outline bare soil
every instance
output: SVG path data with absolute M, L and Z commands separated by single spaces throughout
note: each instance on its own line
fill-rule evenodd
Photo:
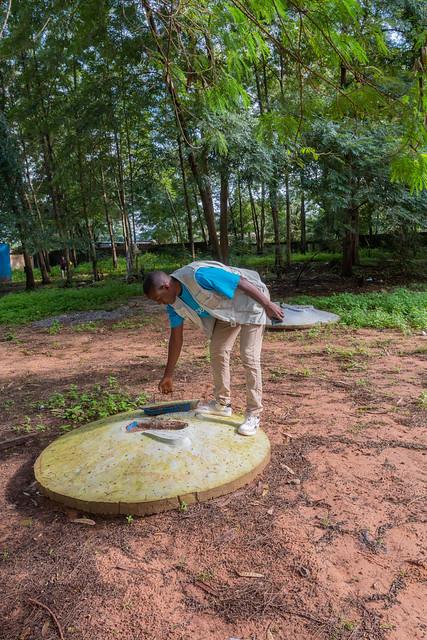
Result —
M 66 509 L 39 495 L 31 468 L 39 452 L 60 433 L 53 419 L 51 429 L 1 452 L 0 493 L 1 508 L 0 539 L 1 640 L 108 640 L 115 638 L 130 640 L 421 640 L 427 637 L 427 568 L 426 543 L 427 413 L 421 395 L 427 384 L 427 337 L 389 331 L 351 330 L 336 326 L 318 332 L 266 333 L 264 349 L 265 410 L 262 423 L 272 442 L 272 461 L 259 480 L 233 494 L 183 510 L 138 519 L 90 517 Z M 152 400 L 160 399 L 155 390 L 165 362 L 168 338 L 166 317 L 149 308 L 145 324 L 119 330 L 106 323 L 96 332 L 77 332 L 68 326 L 55 336 L 42 329 L 21 328 L 11 343 L 0 333 L 0 442 L 17 435 L 16 428 L 38 412 L 33 405 L 75 384 L 81 389 L 115 376 L 123 388 L 136 395 L 146 390 Z M 178 397 L 210 397 L 211 380 L 205 340 L 198 331 L 188 327 L 176 379 Z M 236 350 L 233 360 L 233 388 L 237 412 L 244 407 L 244 377 Z

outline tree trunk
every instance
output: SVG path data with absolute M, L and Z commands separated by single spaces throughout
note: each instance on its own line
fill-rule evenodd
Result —
M 304 192 L 301 188 L 301 206 L 300 215 L 301 237 L 300 246 L 302 254 L 305 254 L 307 249 L 306 242 L 306 220 L 305 201 Z
M 31 256 L 27 249 L 24 231 L 22 223 L 17 223 L 17 227 L 22 247 L 23 254 L 24 260 L 24 270 L 26 278 L 26 291 L 35 290 L 35 282 Z M 17 220 L 19 220 L 19 211 L 16 206 L 16 212 Z
M 46 266 L 45 259 L 42 251 L 39 251 L 37 255 L 41 273 L 42 279 L 42 284 L 45 285 L 50 284 L 51 282 Z
M 70 258 L 74 268 L 76 268 L 78 264 L 77 253 L 77 252 L 75 244 L 73 244 L 70 249 Z M 74 243 L 74 238 L 73 241 Z
M 51 269 L 49 253 L 47 250 L 42 250 L 43 258 L 44 256 L 44 261 L 48 275 L 49 274 L 51 273 Z
M 230 196 L 229 194 L 229 197 L 228 204 L 229 210 L 231 223 L 235 242 L 237 242 L 238 236 L 237 229 L 234 212 L 234 209 L 231 203 Z
M 289 175 L 286 170 L 285 177 L 285 187 L 286 209 L 286 264 L 289 268 L 291 264 L 291 210 L 290 205 L 289 182 Z
M 177 238 L 177 242 L 181 245 L 185 252 L 186 249 L 179 222 L 176 212 L 175 207 L 168 191 L 166 189 L 166 193 L 170 207 L 172 215 L 172 220 Z
M 262 253 L 261 245 L 260 228 L 256 208 L 255 202 L 254 200 L 250 182 L 248 182 L 248 189 L 250 201 L 252 217 L 255 232 L 256 242 L 256 246 L 257 254 Z
M 34 46 L 31 50 L 31 54 L 33 58 L 34 68 L 32 75 L 35 81 L 36 89 L 35 94 L 28 82 L 26 84 L 27 92 L 34 102 L 36 111 L 41 119 L 40 140 L 43 160 L 43 164 L 48 191 L 52 206 L 53 215 L 59 235 L 63 243 L 66 244 L 67 238 L 66 215 L 65 217 L 61 205 L 62 197 L 55 180 L 56 175 L 55 159 L 52 141 L 49 126 L 49 115 L 46 107 L 43 87 L 40 81 L 37 58 Z M 26 54 L 22 54 L 21 58 L 23 70 L 27 70 L 26 63 Z M 68 272 L 70 272 L 67 267 L 67 281 L 71 282 Z M 49 266 L 49 259 L 47 263 Z
M 196 206 L 197 217 L 200 227 L 203 240 L 204 243 L 207 249 L 209 245 L 201 213 L 198 200 L 197 194 L 195 189 L 193 186 L 193 195 Z
M 124 184 L 123 165 L 120 148 L 120 144 L 117 130 L 114 128 L 114 143 L 116 154 L 117 171 L 116 182 L 119 206 L 121 214 L 126 255 L 127 275 L 128 279 L 134 271 L 134 251 L 132 233 L 128 215 Z
M 31 257 L 29 253 L 23 248 L 24 263 L 24 267 L 26 278 L 26 291 L 35 290 L 35 283 L 34 274 Z
M 273 225 L 274 234 L 275 250 L 275 266 L 277 270 L 281 269 L 283 265 L 282 260 L 280 237 L 279 212 L 278 208 L 277 195 L 277 191 L 275 185 L 271 185 L 269 194 L 270 198 L 270 203 Z
M 42 217 L 36 193 L 33 186 L 28 158 L 26 144 L 24 138 L 21 133 L 21 141 L 23 152 L 23 156 L 25 168 L 25 172 L 28 186 L 31 194 L 32 201 L 36 214 L 35 218 L 37 219 L 42 235 L 45 239 L 45 231 Z M 52 283 L 49 277 L 50 267 L 48 260 L 46 261 L 43 248 L 39 248 L 38 257 L 42 279 L 42 284 L 45 285 Z M 33 213 L 33 206 L 32 206 L 29 198 L 25 195 L 29 210 Z
M 191 249 L 192 259 L 195 260 L 195 251 L 194 240 L 193 225 L 192 214 L 189 199 L 188 193 L 187 182 L 185 173 L 185 169 L 182 151 L 181 139 L 178 135 L 178 148 L 180 164 L 183 185 L 184 195 L 185 204 L 187 213 L 187 224 L 188 240 Z
M 244 234 L 243 213 L 242 201 L 241 192 L 241 186 L 240 177 L 238 173 L 237 178 L 238 199 L 239 205 L 239 212 L 240 234 L 240 239 L 242 243 L 244 240 Z
M 95 238 L 94 239 L 93 229 L 92 225 L 86 217 L 86 227 L 88 235 L 89 241 L 90 256 L 92 264 L 92 268 L 93 276 L 95 282 L 99 281 L 100 279 L 97 262 L 97 256 Z
M 370 247 L 372 247 L 373 239 L 373 233 L 372 214 L 372 210 L 369 210 L 368 219 L 368 225 L 369 241 Z
M 260 254 L 264 253 L 265 233 L 265 226 L 266 222 L 265 211 L 265 187 L 264 182 L 262 182 L 261 189 L 261 210 L 260 233 Z
M 221 259 L 221 250 L 216 229 L 214 208 L 209 176 L 206 154 L 203 154 L 200 163 L 200 169 L 193 153 L 191 150 L 188 157 L 190 166 L 195 180 L 198 186 L 205 218 L 208 230 L 209 239 L 209 243 L 214 257 Z
M 345 231 L 343 239 L 342 271 L 343 277 L 351 277 L 353 274 L 353 267 L 356 263 L 357 255 L 358 233 L 357 234 L 358 215 L 358 211 L 357 207 L 354 207 L 347 209 L 345 221 Z
M 77 145 L 77 156 L 79 180 L 80 192 L 83 215 L 85 222 L 88 237 L 89 249 L 92 265 L 93 278 L 95 282 L 99 281 L 100 277 L 98 272 L 96 248 L 93 231 L 93 225 L 89 219 L 84 180 L 83 161 L 81 148 L 80 137 L 76 120 L 75 125 L 75 129 Z M 73 85 L 75 93 L 77 93 L 77 68 L 75 56 L 73 57 Z
M 228 169 L 226 165 L 222 165 L 220 173 L 220 242 L 222 261 L 224 264 L 228 264 L 228 256 L 229 252 L 228 239 Z
M 69 247 L 66 245 L 63 250 L 63 252 L 66 262 L 66 279 L 65 286 L 67 287 L 71 286 L 72 282 L 72 270 L 70 267 L 71 263 L 72 264 Z
M 149 0 L 141 0 L 141 4 L 145 12 L 148 24 L 151 32 L 162 64 L 164 68 L 164 80 L 173 104 L 178 129 L 182 134 L 185 142 L 188 146 L 189 150 L 188 157 L 190 167 L 194 178 L 199 190 L 206 222 L 208 228 L 209 240 L 214 257 L 221 258 L 221 251 L 216 230 L 214 209 L 206 153 L 202 153 L 199 162 L 196 159 L 193 150 L 192 138 L 188 129 L 184 113 L 179 96 L 174 84 L 173 77 L 169 70 L 170 61 L 169 58 L 169 51 L 164 51 L 162 47 L 161 40 Z
M 101 165 L 101 174 L 102 194 L 102 198 L 104 207 L 104 211 L 109 235 L 111 244 L 112 258 L 113 269 L 116 270 L 118 265 L 116 245 L 114 232 L 112 220 L 109 214 L 109 206 L 108 199 L 105 182 L 105 178 L 104 171 Z

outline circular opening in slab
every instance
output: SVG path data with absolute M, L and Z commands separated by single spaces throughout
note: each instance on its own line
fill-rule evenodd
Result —
M 175 430 L 178 431 L 183 429 L 187 427 L 188 423 L 184 421 L 174 420 L 171 419 L 167 420 L 153 419 L 143 421 L 139 420 L 136 420 L 125 426 L 125 430 L 127 433 L 131 433 L 144 431 L 149 430 L 164 430 L 171 431 Z

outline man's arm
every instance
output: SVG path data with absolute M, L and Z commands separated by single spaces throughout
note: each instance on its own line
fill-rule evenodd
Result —
M 169 341 L 167 363 L 163 377 L 158 386 L 159 390 L 163 393 L 167 394 L 173 392 L 173 383 L 172 379 L 175 366 L 179 358 L 181 352 L 183 341 L 183 332 L 184 322 L 181 325 L 171 329 Z
M 253 299 L 260 303 L 265 310 L 268 317 L 271 318 L 284 319 L 284 313 L 283 309 L 269 300 L 256 286 L 251 283 L 245 278 L 241 276 L 239 283 L 237 287 Z

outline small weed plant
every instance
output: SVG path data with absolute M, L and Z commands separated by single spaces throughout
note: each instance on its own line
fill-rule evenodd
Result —
M 89 332 L 97 332 L 100 327 L 100 324 L 96 322 L 92 321 L 88 322 L 82 323 L 73 326 L 73 331 L 78 333 Z
M 144 394 L 134 398 L 129 393 L 122 390 L 114 377 L 109 377 L 106 384 L 95 384 L 90 389 L 80 390 L 76 385 L 72 385 L 63 393 L 55 393 L 50 397 L 45 405 L 52 415 L 64 421 L 63 430 L 68 430 L 72 425 L 76 425 L 135 409 L 147 400 Z
M 417 402 L 419 408 L 424 409 L 422 410 L 427 410 L 427 391 L 423 391 L 420 395 Z
M 61 328 L 61 325 L 59 321 L 57 320 L 53 320 L 48 330 L 48 333 L 51 335 L 56 335 L 60 332 Z
M 184 514 L 187 513 L 188 509 L 188 505 L 185 501 L 181 500 L 179 502 L 179 512 Z

